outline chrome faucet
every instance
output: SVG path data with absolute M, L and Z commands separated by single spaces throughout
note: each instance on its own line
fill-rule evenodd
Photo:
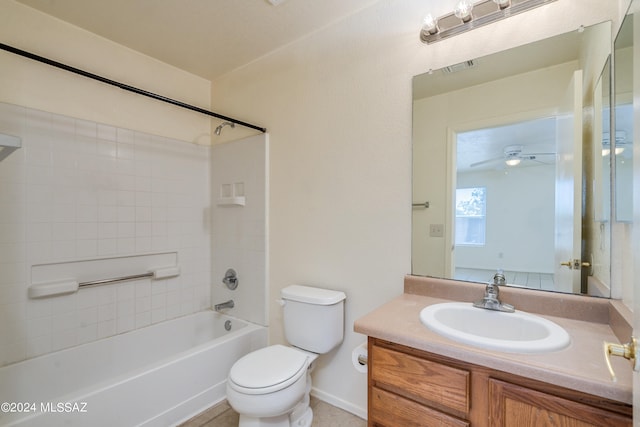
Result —
M 502 270 L 498 270 L 493 278 L 493 283 L 488 283 L 486 287 L 484 297 L 480 300 L 473 303 L 474 307 L 482 308 L 492 310 L 506 312 L 514 312 L 515 308 L 511 305 L 503 303 L 499 300 L 499 286 L 502 286 L 506 284 L 506 280 Z
M 219 311 L 223 309 L 230 308 L 234 308 L 234 304 L 235 305 L 233 300 L 228 300 L 228 301 L 218 304 L 217 303 L 214 307 L 215 311 Z

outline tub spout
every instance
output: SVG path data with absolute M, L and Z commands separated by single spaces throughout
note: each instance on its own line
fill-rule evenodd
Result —
M 214 307 L 215 311 L 219 311 L 223 309 L 230 308 L 234 308 L 234 301 L 232 300 L 228 300 L 228 301 L 218 304 L 217 303 Z

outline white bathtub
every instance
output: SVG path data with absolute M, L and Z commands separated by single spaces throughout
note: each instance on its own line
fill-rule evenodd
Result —
M 233 363 L 244 355 L 267 344 L 267 329 L 211 311 L 204 311 L 101 340 L 56 352 L 0 368 L 0 425 L 21 426 L 166 426 L 175 425 L 225 398 L 226 377 Z M 231 321 L 231 331 L 225 331 L 225 321 Z

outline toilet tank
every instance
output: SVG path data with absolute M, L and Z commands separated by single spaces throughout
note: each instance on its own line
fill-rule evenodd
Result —
M 284 302 L 283 311 L 284 330 L 287 341 L 294 346 L 318 354 L 323 354 L 330 351 L 342 342 L 344 334 L 344 301 L 346 297 L 343 292 L 299 285 L 291 285 L 281 290 L 281 297 Z

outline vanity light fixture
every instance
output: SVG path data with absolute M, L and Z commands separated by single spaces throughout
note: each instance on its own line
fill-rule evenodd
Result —
M 429 44 L 460 34 L 472 29 L 492 23 L 507 17 L 515 15 L 557 0 L 482 0 L 475 3 L 471 0 L 460 0 L 456 5 L 453 12 L 435 19 L 430 15 L 424 18 L 420 33 L 420 38 L 422 42 Z

